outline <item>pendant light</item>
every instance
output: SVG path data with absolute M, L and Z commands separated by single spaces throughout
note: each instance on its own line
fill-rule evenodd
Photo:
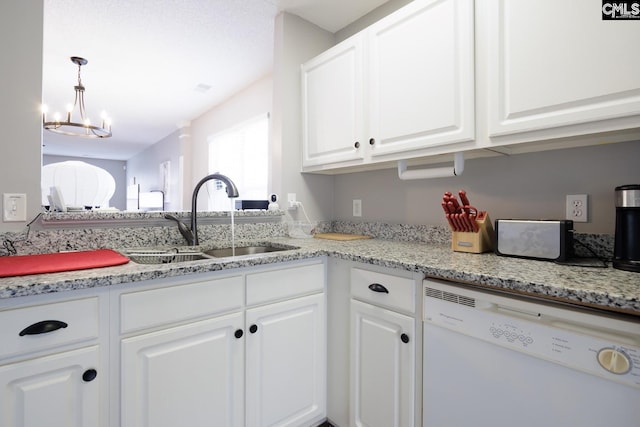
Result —
M 103 113 L 101 119 L 101 126 L 92 125 L 90 121 L 86 116 L 84 98 L 85 87 L 82 85 L 81 76 L 81 67 L 89 62 L 86 59 L 74 56 L 70 58 L 72 62 L 78 66 L 78 84 L 74 86 L 75 92 L 75 99 L 73 105 L 69 104 L 66 115 L 66 120 L 62 120 L 59 113 L 54 114 L 53 121 L 47 121 L 47 107 L 43 105 L 42 109 L 43 125 L 44 129 L 56 133 L 71 136 L 76 136 L 90 138 L 107 138 L 112 136 L 111 127 L 111 119 Z M 76 108 L 79 110 L 79 121 L 73 121 Z

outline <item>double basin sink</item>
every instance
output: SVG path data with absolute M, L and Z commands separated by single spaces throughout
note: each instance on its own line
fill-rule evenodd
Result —
M 267 243 L 255 244 L 257 245 L 206 249 L 186 247 L 158 248 L 139 248 L 123 250 L 122 253 L 128 257 L 131 261 L 141 264 L 162 264 L 177 263 L 207 259 L 219 259 L 252 256 L 257 256 L 268 253 L 299 249 L 298 247 L 287 245 Z

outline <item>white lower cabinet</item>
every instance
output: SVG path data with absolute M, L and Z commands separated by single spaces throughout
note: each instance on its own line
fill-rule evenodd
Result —
M 246 340 L 247 369 L 246 374 L 246 394 L 247 426 L 287 426 L 294 427 L 314 425 L 325 417 L 326 383 L 326 355 L 325 301 L 323 293 L 247 310 L 246 319 L 248 334 Z
M 276 267 L 244 270 L 227 277 L 201 278 L 171 286 L 159 282 L 158 286 L 136 291 L 126 291 L 114 299 L 120 300 L 120 423 L 112 427 L 139 427 L 212 426 L 221 427 L 314 426 L 326 418 L 326 344 L 324 280 L 324 262 L 315 261 L 311 263 L 295 263 Z
M 351 271 L 351 300 L 350 304 L 351 318 L 350 394 L 350 427 L 411 427 L 419 425 L 419 405 L 419 376 L 421 372 L 419 367 L 421 343 L 420 333 L 417 329 L 421 323 L 415 316 L 417 304 L 416 292 L 418 288 L 415 278 L 403 277 L 353 267 Z
M 352 399 L 353 425 L 360 427 L 396 427 L 413 426 L 415 408 L 413 402 L 416 375 L 415 368 L 415 335 L 414 318 L 357 301 L 352 301 L 352 342 L 353 348 L 351 369 L 352 381 Z
M 243 425 L 243 399 L 244 347 L 241 337 L 236 337 L 236 331 L 243 329 L 242 312 L 228 315 L 124 339 L 121 346 L 122 358 L 121 373 L 122 377 L 121 392 L 122 427 L 137 427 L 152 426 L 156 427 L 193 426 L 230 426 L 239 427 Z
M 86 298 L 86 291 L 77 291 L 70 300 L 68 294 L 48 295 L 4 300 L 0 301 L 0 427 L 106 427 L 108 420 L 108 369 L 103 360 L 107 359 L 106 348 L 103 344 L 108 326 L 106 315 L 108 299 L 100 297 L 98 291 Z
M 79 427 L 100 425 L 98 372 L 102 375 L 99 364 L 98 346 L 79 349 L 0 366 L 0 427 Z

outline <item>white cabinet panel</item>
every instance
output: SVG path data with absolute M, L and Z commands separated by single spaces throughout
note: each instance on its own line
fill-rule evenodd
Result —
M 361 145 L 364 134 L 363 111 L 363 83 L 362 79 L 363 67 L 362 36 L 354 36 L 317 57 L 302 66 L 303 140 L 303 167 L 353 160 L 362 159 L 364 151 Z
M 591 125 L 572 130 L 576 134 L 613 130 L 626 126 L 605 121 L 640 115 L 640 58 L 634 45 L 640 38 L 640 24 L 628 21 L 606 21 L 601 19 L 602 2 L 595 0 L 568 1 L 540 0 L 535 2 L 520 0 L 492 0 L 484 5 L 488 10 L 489 61 L 488 84 L 490 137 L 590 123 Z M 627 122 L 626 127 L 638 127 L 637 122 Z
M 235 335 L 243 326 L 242 312 L 121 340 L 121 426 L 126 427 L 227 426 L 239 427 L 244 425 L 243 387 L 244 357 L 242 340 Z
M 475 135 L 474 58 L 474 9 L 472 0 L 416 0 L 303 65 L 303 168 L 308 171 L 367 165 L 392 159 L 425 156 L 434 147 L 473 140 Z
M 247 360 L 247 383 L 246 390 L 248 427 L 285 426 L 295 427 L 311 425 L 322 420 L 326 415 L 326 338 L 324 294 L 318 294 L 247 310 L 246 318 L 247 326 L 246 348 Z
M 367 31 L 369 51 L 368 69 L 370 76 L 368 85 L 370 133 L 376 142 L 372 146 L 372 156 L 422 149 L 436 145 L 472 140 L 474 136 L 474 11 L 472 0 L 433 0 L 414 2 L 370 27 Z
M 416 309 L 416 283 L 413 279 L 356 268 L 351 268 L 351 293 L 352 297 L 377 305 L 407 312 L 415 313 Z
M 242 306 L 244 298 L 243 277 L 239 275 L 201 281 L 163 288 L 123 293 L 120 298 L 121 333 L 126 333 L 147 328 L 174 323 L 208 315 L 219 314 L 239 310 Z
M 81 427 L 101 425 L 99 408 L 100 394 L 99 384 L 102 378 L 108 377 L 100 370 L 98 346 L 79 349 L 8 365 L 0 366 L 0 427 Z M 89 370 L 95 370 L 98 376 L 86 376 L 83 380 L 83 374 Z
M 0 358 L 11 357 L 30 352 L 48 350 L 67 345 L 97 339 L 99 335 L 99 306 L 97 297 L 81 299 L 48 304 L 43 304 L 7 310 L 0 312 Z M 28 327 L 33 325 L 36 330 L 33 335 L 26 333 Z
M 410 317 L 354 300 L 351 300 L 351 337 L 352 343 L 351 366 L 351 422 L 354 427 L 410 427 L 415 425 L 416 362 L 415 354 L 416 346 L 414 319 Z
M 325 285 L 324 264 L 319 263 L 301 266 L 295 266 L 286 268 L 282 267 L 265 271 L 255 273 L 247 274 L 246 280 L 247 306 L 255 305 L 287 299 L 323 291 Z

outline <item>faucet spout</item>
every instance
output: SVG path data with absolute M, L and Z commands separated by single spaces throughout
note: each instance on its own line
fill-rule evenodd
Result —
M 175 221 L 178 225 L 178 229 L 189 245 L 194 246 L 195 238 L 193 233 L 180 219 L 175 216 L 171 214 L 166 214 L 163 216 L 167 219 Z
M 203 184 L 211 180 L 218 180 L 223 182 L 226 186 L 226 191 L 229 198 L 237 198 L 239 194 L 236 186 L 231 179 L 224 175 L 218 173 L 214 173 L 207 176 L 200 180 L 196 185 L 193 192 L 192 197 L 191 224 L 191 233 L 193 237 L 192 241 L 187 240 L 191 246 L 199 245 L 199 242 L 197 230 L 197 199 L 199 191 Z

